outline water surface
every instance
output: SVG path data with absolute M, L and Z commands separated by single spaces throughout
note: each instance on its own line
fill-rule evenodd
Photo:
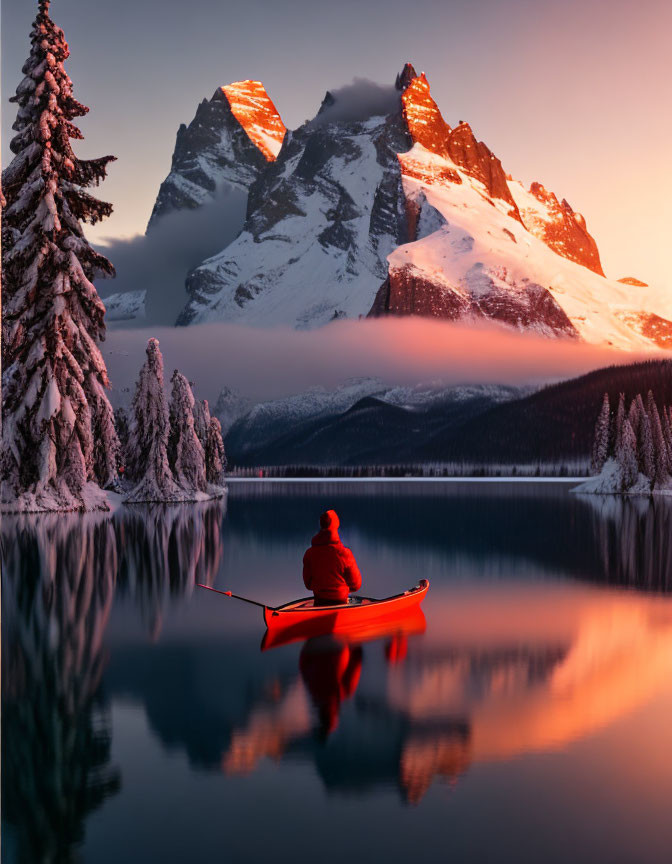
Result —
M 23 517 L 2 521 L 2 764 L 3 862 L 155 862 L 364 861 L 445 860 L 503 862 L 669 862 L 672 852 L 672 595 L 672 502 L 579 498 L 561 484 L 233 484 L 227 500 L 194 507 L 125 509 L 111 517 Z M 321 511 L 331 506 L 341 514 L 343 540 L 355 550 L 369 595 L 385 597 L 430 578 L 424 623 L 362 643 L 327 637 L 261 651 L 263 626 L 259 610 L 195 588 L 198 581 L 274 604 L 302 595 L 300 560 Z

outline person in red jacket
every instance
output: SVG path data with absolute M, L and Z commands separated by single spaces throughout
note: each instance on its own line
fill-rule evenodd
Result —
M 328 510 L 320 516 L 320 531 L 312 539 L 311 546 L 306 552 L 303 559 L 303 578 L 306 588 L 313 591 L 315 598 L 315 605 L 330 605 L 347 603 L 349 592 L 359 590 L 362 583 L 361 575 L 352 551 L 343 545 L 338 534 L 340 519 L 334 510 Z

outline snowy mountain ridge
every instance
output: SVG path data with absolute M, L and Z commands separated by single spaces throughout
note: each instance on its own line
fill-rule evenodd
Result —
M 240 82 L 220 88 L 210 102 L 202 102 L 191 125 L 180 129 L 171 173 L 160 189 L 152 220 L 171 208 L 196 207 L 223 184 L 232 183 L 248 191 L 247 217 L 241 233 L 225 248 L 195 269 L 186 281 L 190 300 L 176 322 L 183 325 L 220 320 L 248 325 L 314 328 L 335 319 L 377 315 L 423 315 L 451 320 L 488 318 L 548 336 L 564 336 L 628 350 L 672 346 L 672 299 L 634 278 L 618 281 L 605 278 L 597 246 L 582 215 L 537 182 L 528 189 L 505 173 L 501 162 L 464 122 L 451 128 L 433 100 L 427 78 L 407 63 L 388 96 L 358 117 L 340 91 L 327 94 L 315 118 L 289 133 L 260 82 Z
M 315 387 L 287 397 L 261 402 L 246 410 L 244 401 L 227 388 L 218 401 L 214 411 L 226 433 L 230 432 L 240 444 L 236 449 L 241 453 L 258 449 L 281 437 L 284 430 L 294 432 L 301 424 L 344 414 L 366 398 L 375 398 L 378 402 L 412 411 L 426 411 L 436 406 L 450 406 L 480 399 L 494 405 L 527 394 L 533 388 L 521 388 L 499 385 L 444 385 L 439 382 L 418 384 L 413 386 L 387 385 L 376 377 L 350 379 L 334 389 Z M 240 407 L 237 418 L 232 422 L 232 413 L 222 407 L 231 405 L 235 400 Z

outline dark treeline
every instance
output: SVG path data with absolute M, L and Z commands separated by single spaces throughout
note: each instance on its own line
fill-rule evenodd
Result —
M 627 405 L 640 394 L 651 391 L 658 405 L 672 405 L 672 361 L 660 360 L 603 368 L 581 377 L 546 387 L 528 397 L 496 406 L 466 423 L 444 442 L 438 437 L 423 450 L 428 458 L 462 459 L 485 462 L 552 462 L 587 459 L 591 456 L 596 415 L 605 392 L 614 406 L 623 392 Z

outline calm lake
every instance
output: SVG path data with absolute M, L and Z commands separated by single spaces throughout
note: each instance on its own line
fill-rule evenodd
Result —
M 402 862 L 415 861 L 670 864 L 672 851 L 672 502 L 577 497 L 566 483 L 416 483 L 232 484 L 227 500 L 194 507 L 123 509 L 111 517 L 10 517 L 2 523 L 2 861 L 28 864 L 83 861 L 92 864 L 211 864 L 215 862 Z M 304 594 L 300 561 L 322 511 L 331 506 L 340 513 L 342 539 L 357 555 L 368 596 L 388 596 L 429 578 L 424 622 L 360 645 L 329 637 L 260 650 L 264 628 L 260 609 L 194 587 L 198 581 L 276 605 Z

